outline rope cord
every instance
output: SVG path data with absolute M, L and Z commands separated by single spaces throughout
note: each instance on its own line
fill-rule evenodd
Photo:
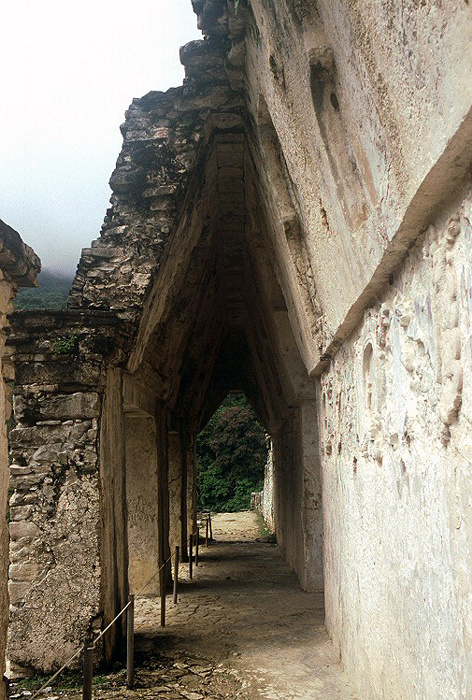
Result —
M 31 700 L 35 700 L 43 690 L 51 684 L 82 652 L 83 648 L 81 647 L 63 666 L 40 687 L 31 698 Z M 90 648 L 94 649 L 97 643 L 129 607 L 133 601 L 129 601 L 106 628 L 98 634 L 98 635 L 91 643 Z M 168 562 L 172 560 L 172 556 L 169 556 L 153 575 L 145 584 L 136 595 L 140 595 L 145 589 L 167 564 Z

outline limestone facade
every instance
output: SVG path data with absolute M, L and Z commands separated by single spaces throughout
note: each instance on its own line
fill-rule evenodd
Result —
M 11 385 L 14 379 L 14 368 L 5 356 L 5 349 L 9 328 L 8 316 L 13 310 L 12 301 L 19 287 L 34 286 L 40 267 L 39 260 L 32 250 L 24 244 L 18 233 L 0 220 L 0 377 L 2 378 L 0 390 L 0 677 L 0 700 L 7 698 L 3 679 L 5 668 L 5 652 L 7 633 L 8 609 L 8 593 L 7 589 L 9 556 L 8 546 L 7 503 L 8 498 L 9 466 L 7 435 L 7 424 L 11 417 Z
M 183 552 L 196 525 L 195 437 L 229 390 L 245 391 L 271 438 L 273 462 L 273 518 L 278 543 L 306 591 L 325 591 L 327 624 L 362 699 L 469 698 L 471 673 L 469 596 L 471 515 L 467 410 L 472 399 L 470 356 L 470 164 L 472 160 L 472 6 L 465 2 L 353 2 L 345 0 L 192 1 L 205 39 L 182 48 L 186 77 L 183 87 L 134 100 L 125 117 L 123 148 L 110 182 L 113 193 L 101 236 L 82 254 L 67 313 L 49 316 L 48 339 L 31 313 L 16 317 L 13 342 L 18 371 L 16 428 L 11 437 L 15 465 L 45 484 L 32 494 L 19 482 L 12 500 L 21 510 L 26 547 L 13 544 L 17 565 L 30 572 L 30 581 L 18 587 L 12 610 L 11 647 L 15 661 L 48 669 L 78 647 L 88 629 L 111 619 L 128 592 L 179 542 Z M 139 548 L 152 531 L 158 535 L 147 561 Z M 87 523 L 82 529 L 80 509 L 66 504 L 87 500 Z M 62 588 L 57 613 L 52 612 L 53 580 Z M 110 659 L 120 642 L 119 630 L 103 652 Z M 74 361 L 59 354 L 73 337 Z M 24 643 L 26 625 L 35 630 L 35 639 Z M 44 640 L 56 639 L 45 656 Z M 88 557 L 80 558 L 87 539 Z

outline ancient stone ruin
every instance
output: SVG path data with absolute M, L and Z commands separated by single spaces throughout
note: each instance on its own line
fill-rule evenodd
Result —
M 10 657 L 15 663 L 46 671 L 59 667 L 82 644 L 88 631 L 108 623 L 154 567 L 178 543 L 185 555 L 188 536 L 195 528 L 195 436 L 230 390 L 245 391 L 272 440 L 274 515 L 278 544 L 306 592 L 324 590 L 327 626 L 360 698 L 472 698 L 472 505 L 471 496 L 472 346 L 472 195 L 470 169 L 472 158 L 472 7 L 466 0 L 366 2 L 343 0 L 192 0 L 205 40 L 188 43 L 180 53 L 187 74 L 183 86 L 133 100 L 122 127 L 123 147 L 110 182 L 113 194 L 100 237 L 82 255 L 66 312 L 15 314 L 11 343 L 17 375 L 14 396 L 15 426 L 11 433 Z M 102 649 L 103 658 L 113 659 L 125 630 L 117 625 Z

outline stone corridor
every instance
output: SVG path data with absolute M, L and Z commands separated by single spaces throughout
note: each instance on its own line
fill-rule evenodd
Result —
M 9 659 L 18 666 L 49 674 L 81 650 L 90 632 L 106 628 L 159 562 L 170 584 L 170 553 L 179 545 L 184 560 L 197 524 L 197 436 L 229 392 L 245 393 L 271 440 L 273 514 L 278 546 L 223 538 L 203 555 L 194 583 L 182 586 L 180 607 L 169 611 L 167 630 L 154 627 L 157 614 L 150 599 L 140 602 L 142 663 L 156 655 L 154 666 L 142 666 L 142 687 L 133 697 L 155 697 L 160 683 L 163 698 L 263 698 L 350 698 L 337 661 L 339 651 L 345 671 L 360 700 L 470 700 L 472 696 L 472 437 L 472 179 L 472 2 L 356 2 L 345 0 L 192 0 L 203 39 L 183 47 L 184 85 L 133 99 L 122 126 L 123 146 L 109 184 L 113 192 L 100 235 L 83 251 L 66 310 L 14 313 L 4 359 L 15 368 L 11 448 L 10 554 L 3 543 L 4 572 L 9 557 Z M 96 656 L 112 665 L 122 651 L 126 630 L 123 622 L 104 637 Z M 180 691 L 187 677 L 197 676 L 196 689 Z M 210 661 L 209 674 L 185 671 Z M 7 624 L 0 633 L 0 664 Z M 6 610 L 5 586 L 0 605 Z
M 324 626 L 323 596 L 302 592 L 296 578 L 284 563 L 275 545 L 254 541 L 258 534 L 258 519 L 254 512 L 235 514 L 220 514 L 214 518 L 214 542 L 207 548 L 201 546 L 199 567 L 194 570 L 193 582 L 188 581 L 188 565 L 180 565 L 183 579 L 177 607 L 169 602 L 166 629 L 159 628 L 159 606 L 156 598 L 140 598 L 137 605 L 137 641 L 138 649 L 154 644 L 171 652 L 184 652 L 192 657 L 203 659 L 202 664 L 216 665 L 222 671 L 228 671 L 242 681 L 243 695 L 251 699 L 266 698 L 273 700 L 351 700 L 354 696 L 345 678 Z M 195 691 L 203 693 L 205 689 L 196 679 Z

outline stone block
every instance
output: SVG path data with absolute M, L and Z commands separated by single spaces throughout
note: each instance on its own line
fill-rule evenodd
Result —
M 28 519 L 32 512 L 32 506 L 10 506 L 10 517 L 11 521 L 22 521 Z
M 41 406 L 41 414 L 44 418 L 61 420 L 81 418 L 90 418 L 98 416 L 100 407 L 100 403 L 98 394 L 93 392 L 78 392 L 73 394 L 54 397 L 48 397 Z
M 16 521 L 10 523 L 10 537 L 12 541 L 17 541 L 24 538 L 32 539 L 38 535 L 40 531 L 37 525 L 31 522 L 25 521 Z
M 10 581 L 8 585 L 8 589 L 10 601 L 10 605 L 18 605 L 18 603 L 25 601 L 31 588 L 30 582 L 18 582 Z
M 35 562 L 30 561 L 28 562 L 11 564 L 9 568 L 9 576 L 12 581 L 17 582 L 30 582 L 36 579 L 39 571 L 39 565 Z

